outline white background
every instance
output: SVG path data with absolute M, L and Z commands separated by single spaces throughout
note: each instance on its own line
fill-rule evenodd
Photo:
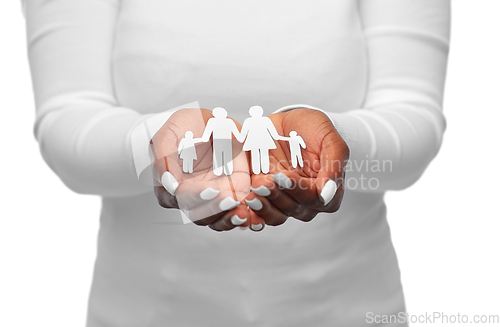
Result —
M 412 315 L 422 315 L 436 311 L 449 315 L 500 314 L 500 145 L 500 0 L 453 0 L 452 40 L 444 109 L 449 123 L 441 152 L 418 183 L 405 191 L 387 194 L 388 212 L 394 242 L 399 258 L 408 311 Z M 64 186 L 42 160 L 32 131 L 34 108 L 25 46 L 24 23 L 18 0 L 1 0 L 0 5 L 0 132 L 1 165 L 0 246 L 0 326 L 83 326 L 96 249 L 96 239 L 98 228 L 99 198 L 74 194 Z

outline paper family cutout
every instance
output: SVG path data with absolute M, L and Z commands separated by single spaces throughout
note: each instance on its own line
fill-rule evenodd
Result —
M 213 136 L 213 170 L 215 175 L 220 176 L 223 172 L 227 175 L 231 175 L 233 171 L 232 142 L 232 135 L 234 135 L 238 142 L 243 143 L 243 150 L 251 152 L 251 160 L 252 170 L 254 174 L 265 173 L 269 173 L 270 164 L 269 157 L 269 150 L 276 149 L 275 140 L 289 141 L 292 165 L 295 169 L 298 163 L 303 168 L 303 162 L 301 152 L 301 147 L 306 148 L 305 142 L 295 131 L 291 131 L 288 137 L 280 136 L 277 132 L 270 118 L 263 116 L 263 109 L 259 106 L 254 106 L 249 109 L 250 118 L 245 119 L 240 133 L 233 120 L 227 118 L 227 112 L 224 108 L 218 107 L 212 110 L 213 117 L 208 120 L 203 134 L 201 138 L 193 138 L 193 132 L 187 131 L 184 138 L 179 142 L 178 153 L 180 158 L 183 159 L 183 172 L 192 174 L 194 165 L 193 161 L 197 159 L 195 144 L 209 141 L 211 136 Z

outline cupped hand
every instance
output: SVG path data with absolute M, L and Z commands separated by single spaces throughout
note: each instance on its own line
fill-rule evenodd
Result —
M 301 149 L 303 160 L 303 166 L 297 165 L 293 168 L 289 141 L 281 140 L 276 142 L 277 148 L 270 150 L 270 174 L 259 174 L 251 176 L 252 191 L 245 200 L 250 208 L 250 221 L 263 219 L 267 225 L 277 226 L 283 224 L 290 216 L 305 222 L 310 221 L 320 212 L 334 212 L 339 209 L 344 191 L 344 183 L 345 167 L 349 158 L 349 150 L 346 144 L 329 119 L 323 112 L 311 109 L 295 109 L 290 111 L 269 115 L 279 135 L 289 138 L 290 132 L 294 131 L 305 140 L 306 149 Z
M 242 144 L 233 139 L 232 145 L 233 159 L 233 172 L 231 176 L 222 175 L 217 177 L 214 173 L 212 155 L 213 148 L 212 137 L 208 143 L 197 143 L 195 147 L 197 158 L 193 163 L 193 173 L 187 173 L 183 172 L 183 159 L 179 158 L 178 148 L 187 131 L 194 133 L 195 143 L 202 136 L 208 120 L 213 117 L 211 111 L 204 109 L 183 109 L 175 112 L 154 136 L 151 141 L 150 148 L 150 156 L 154 162 L 153 167 L 154 190 L 159 204 L 166 208 L 177 208 L 183 211 L 191 221 L 198 225 L 207 226 L 217 231 L 230 230 L 237 226 L 246 227 L 250 225 L 248 209 L 243 200 L 248 194 L 250 190 L 250 178 L 247 155 L 242 149 Z M 254 222 L 254 230 L 263 229 L 263 224 L 259 226 Z M 264 222 L 257 218 L 255 222 Z M 237 128 L 242 129 L 236 121 Z

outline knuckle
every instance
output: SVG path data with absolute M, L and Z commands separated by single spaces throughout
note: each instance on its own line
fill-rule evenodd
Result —
M 176 207 L 171 199 L 170 199 L 166 196 L 159 196 L 158 198 L 157 196 L 157 201 L 160 206 L 164 208 L 171 209 L 169 208 L 174 208 Z
M 298 219 L 304 222 L 309 222 L 313 220 L 316 216 L 318 212 L 317 211 L 309 210 L 305 210 L 301 215 L 301 216 L 296 219 Z
M 279 216 L 281 217 L 272 217 L 271 219 L 267 220 L 266 219 L 266 224 L 270 226 L 277 226 L 281 225 L 285 223 L 287 219 L 287 217 L 283 216 Z
M 340 208 L 341 204 L 341 201 L 332 201 L 329 205 L 325 207 L 324 212 L 333 213 L 337 212 Z
M 292 217 L 297 218 L 301 217 L 306 209 L 302 206 L 299 204 L 295 204 L 287 213 L 288 215 Z
M 203 222 L 199 220 L 196 220 L 192 222 L 194 223 L 194 224 L 198 226 L 206 226 L 209 225 L 205 222 Z
M 209 228 L 217 232 L 222 232 L 223 230 L 224 229 L 220 229 L 216 224 L 212 224 L 207 226 L 209 227 Z

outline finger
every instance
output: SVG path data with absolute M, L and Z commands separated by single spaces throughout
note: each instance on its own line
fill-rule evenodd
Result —
M 322 212 L 334 212 L 338 210 L 339 205 L 338 200 L 342 201 L 343 189 L 343 182 L 344 170 L 338 161 L 334 165 L 339 165 L 337 169 L 332 169 L 333 165 L 329 165 L 319 173 L 317 178 L 310 178 L 301 176 L 297 171 L 283 171 L 272 176 L 281 191 L 289 195 L 302 206 Z M 334 198 L 338 201 L 331 203 Z M 322 179 L 320 174 L 324 175 Z
M 235 208 L 241 204 L 230 196 L 223 198 L 219 196 L 214 199 L 201 204 L 194 208 L 187 210 L 187 216 L 194 222 L 199 225 L 208 225 L 216 220 L 211 218 L 216 217 L 218 218 L 224 213 Z
M 236 200 L 242 202 L 250 192 L 251 180 L 250 174 L 249 174 L 248 170 L 244 171 L 237 170 L 239 171 L 233 171 L 233 174 L 229 176 L 225 176 L 226 180 L 224 183 L 229 186 L 234 193 Z M 226 183 L 227 180 L 227 184 Z
M 264 197 L 261 197 L 256 194 L 251 192 L 245 200 L 246 203 L 253 212 L 259 217 L 263 219 L 266 225 L 275 226 L 281 225 L 288 219 L 288 215 L 285 214 L 274 206 L 271 202 Z M 257 225 L 256 221 L 251 222 L 255 225 Z
M 304 207 L 288 194 L 283 191 L 270 175 L 255 175 L 252 181 L 252 190 L 253 196 L 248 195 L 248 200 L 252 203 L 254 196 L 262 202 L 263 204 L 263 208 L 256 212 L 266 220 L 266 224 L 276 226 L 276 225 L 285 222 L 280 220 L 274 221 L 268 221 L 267 211 L 273 212 L 273 208 L 267 208 L 267 203 L 269 203 L 283 214 L 286 218 L 293 217 L 302 220 L 306 220 L 308 219 L 306 206 Z M 278 219 L 282 219 L 283 218 L 274 216 Z
M 296 190 L 292 183 L 286 183 L 286 185 L 289 189 L 284 189 L 278 185 L 273 177 L 268 175 L 262 175 L 254 177 L 252 189 L 253 193 L 259 195 L 258 199 L 263 203 L 263 209 L 257 213 L 265 219 L 267 224 L 272 225 L 279 224 L 281 221 L 269 221 L 263 212 L 267 210 L 272 210 L 272 208 L 268 209 L 266 207 L 268 202 L 269 203 L 287 217 L 292 217 L 307 222 L 311 220 L 317 215 L 318 211 L 309 206 L 299 202 L 300 197 L 295 198 L 286 192 L 290 189 Z M 302 191 L 302 196 L 313 198 L 314 202 L 318 202 L 316 194 L 309 189 Z M 306 196 L 303 192 L 311 193 Z M 285 185 L 281 179 L 280 184 Z M 253 199 L 249 195 L 248 199 Z
M 337 189 L 331 201 L 324 206 L 324 212 L 328 212 L 332 213 L 333 212 L 337 212 L 340 208 L 344 193 L 344 183 L 341 183 L 339 187 Z
M 271 176 L 278 187 L 277 188 L 303 206 L 308 207 L 315 207 L 322 201 L 318 198 L 317 191 L 317 187 L 316 178 L 303 177 L 297 171 L 283 171 Z
M 204 204 L 208 201 L 212 200 L 221 194 L 220 188 L 224 186 L 216 182 L 216 180 L 208 181 L 192 181 L 188 180 L 183 182 L 177 189 L 176 194 L 179 204 L 183 208 L 189 210 L 200 205 L 200 204 Z M 229 192 L 226 190 L 223 194 L 227 196 Z
M 242 204 L 229 211 L 224 213 L 219 219 L 217 219 L 210 224 L 209 225 L 210 228 L 216 231 L 226 231 L 231 230 L 239 226 L 245 227 L 249 225 L 249 213 L 247 209 L 246 205 Z
M 324 205 L 327 206 L 335 197 L 338 190 L 341 189 L 345 173 L 345 169 L 350 155 L 348 147 L 345 142 L 335 130 L 335 131 L 327 135 L 323 140 L 321 146 L 320 163 L 321 167 L 318 173 L 316 182 L 317 186 L 317 193 L 322 200 Z
M 263 218 L 259 217 L 251 208 L 249 211 L 250 222 L 249 226 L 250 230 L 254 231 L 255 232 L 260 232 L 264 229 L 266 224 Z
M 161 179 L 161 183 L 166 190 L 173 196 L 174 196 L 179 184 L 177 180 L 170 172 L 166 171 L 162 175 Z M 154 182 L 157 183 L 156 179 Z
M 176 198 L 171 194 L 167 191 L 163 185 L 155 181 L 154 182 L 154 192 L 157 199 L 159 205 L 165 208 L 179 208 Z
M 181 185 L 177 194 L 178 201 L 180 207 L 185 209 L 189 218 L 198 224 L 205 225 L 210 225 L 214 220 L 214 216 L 232 209 L 236 207 L 241 203 L 236 200 L 230 184 L 226 177 L 221 177 L 211 181 L 193 182 L 186 182 Z M 216 217 L 218 218 L 222 215 Z

